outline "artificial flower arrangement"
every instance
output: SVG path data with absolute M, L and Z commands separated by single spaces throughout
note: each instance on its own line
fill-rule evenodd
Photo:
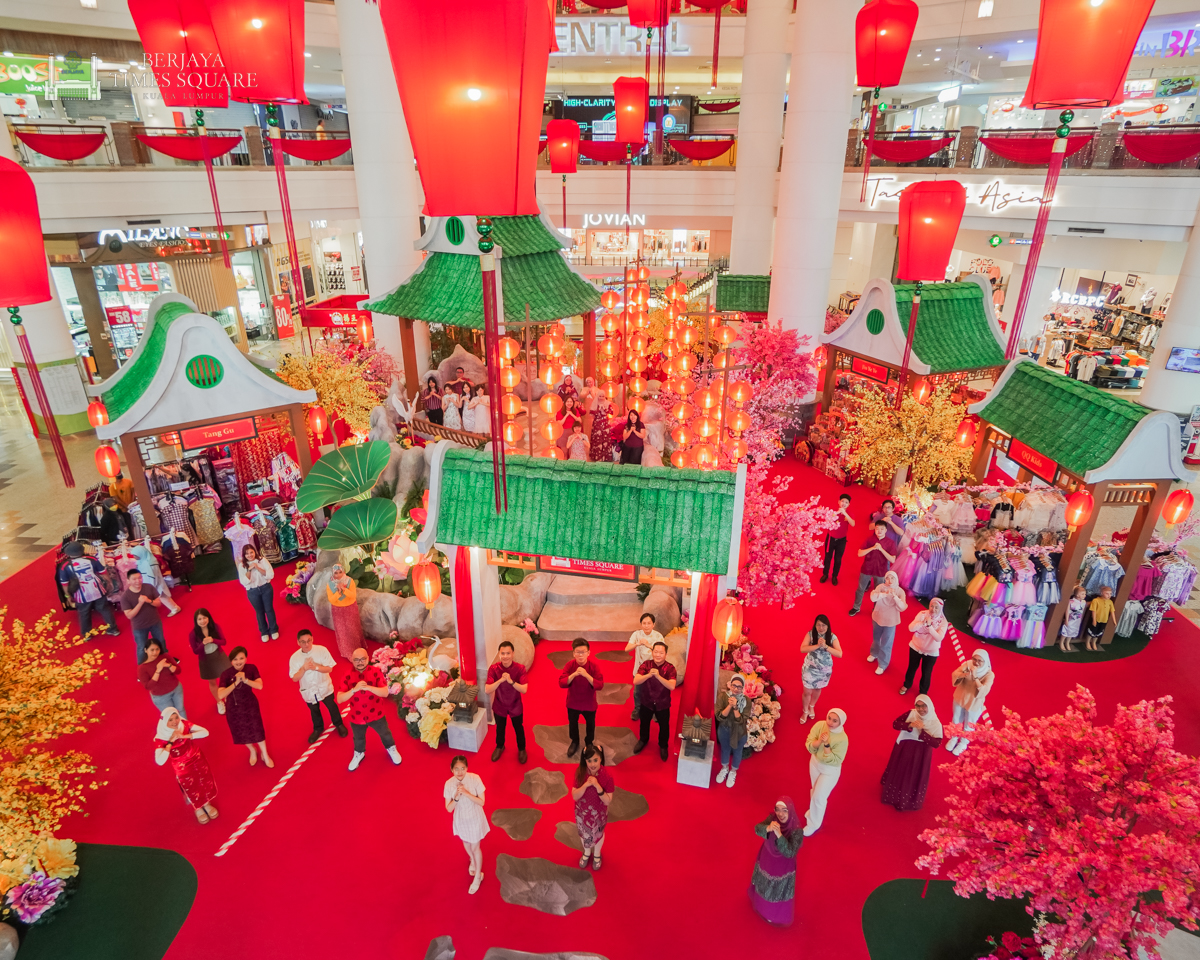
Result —
M 520 626 L 530 637 L 535 644 L 540 641 L 541 637 L 536 624 L 530 618 L 526 618 Z
M 47 922 L 57 911 L 63 908 L 77 885 L 79 869 L 76 860 L 76 846 L 75 841 L 48 837 L 30 844 L 30 849 L 21 855 L 0 861 L 0 922 L 16 922 L 27 925 Z
M 315 564 L 307 561 L 301 561 L 296 564 L 294 572 L 286 578 L 285 587 L 282 593 L 287 602 L 297 604 L 306 603 L 304 587 L 314 574 L 316 569 Z
M 449 693 L 453 671 L 434 671 L 429 664 L 427 651 L 420 637 L 402 641 L 394 630 L 389 636 L 389 643 L 373 651 L 372 660 L 384 672 L 388 682 L 388 697 L 398 705 L 398 712 L 410 735 L 436 749 L 441 740 L 452 711 L 444 702 Z
M 721 669 L 731 671 L 743 677 L 745 683 L 744 694 L 752 702 L 750 718 L 747 723 L 747 746 L 757 752 L 761 752 L 767 745 L 775 740 L 774 726 L 781 715 L 781 704 L 778 699 L 782 694 L 782 688 L 773 682 L 771 671 L 763 664 L 763 657 L 755 644 L 747 642 L 748 630 L 744 627 L 740 643 L 734 642 L 725 647 L 722 657 Z
M 987 938 L 988 952 L 978 955 L 978 960 L 1041 960 L 1043 954 L 1035 939 L 1031 937 L 1023 937 L 1011 931 L 1002 934 L 998 942 L 992 935 Z

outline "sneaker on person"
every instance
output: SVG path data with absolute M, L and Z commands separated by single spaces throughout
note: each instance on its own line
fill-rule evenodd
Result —
M 960 740 L 960 737 L 951 737 L 946 743 L 944 748 L 948 751 L 953 752 Z
M 729 765 L 723 765 L 716 776 L 716 782 L 719 784 L 724 782 L 730 771 Z
M 866 658 L 868 663 L 872 662 L 876 662 L 876 657 L 872 654 Z
M 348 769 L 352 771 L 356 770 L 365 757 L 365 753 L 361 753 L 355 752 L 352 757 Z
M 885 672 L 884 667 L 880 666 L 876 668 L 875 673 L 877 675 L 881 675 Z
M 401 764 L 402 758 L 396 746 L 387 747 L 387 752 L 395 765 Z
M 731 789 L 736 781 L 737 773 L 736 769 L 730 769 L 728 776 L 726 780 L 726 786 Z
M 217 710 L 220 715 L 224 715 L 226 712 L 226 705 L 224 701 L 217 701 Z

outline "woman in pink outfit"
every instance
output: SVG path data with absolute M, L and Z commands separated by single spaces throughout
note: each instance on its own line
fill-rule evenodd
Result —
M 940 652 L 940 646 L 950 625 L 943 613 L 944 602 L 939 598 L 933 598 L 930 602 L 929 609 L 918 614 L 908 628 L 914 633 L 909 645 L 909 661 L 903 684 L 899 691 L 901 695 L 906 694 L 914 682 L 917 669 L 921 668 L 920 694 L 927 694 L 931 684 L 933 667 Z

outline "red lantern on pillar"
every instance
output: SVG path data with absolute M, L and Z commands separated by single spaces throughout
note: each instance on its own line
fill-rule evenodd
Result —
M 726 597 L 717 604 L 712 620 L 712 631 L 716 639 L 722 646 L 726 646 L 738 639 L 742 634 L 743 614 L 742 605 L 735 599 L 731 597 Z
M 614 82 L 616 137 L 617 142 L 640 144 L 645 141 L 645 128 L 649 91 L 648 81 L 640 77 L 619 77 Z M 636 279 L 636 270 L 633 277 L 628 279 Z
M 319 443 L 328 425 L 328 419 L 325 409 L 319 404 L 314 404 L 310 409 L 308 416 L 308 420 L 309 426 Z
M 579 149 L 580 132 L 578 123 L 572 120 L 550 120 L 547 125 L 547 148 L 553 173 L 563 174 L 576 172 Z
M 415 596 L 423 602 L 427 609 L 431 610 L 442 591 L 442 581 L 440 568 L 432 562 L 424 561 L 413 566 L 411 572 L 414 591 Z
M 104 445 L 97 449 L 94 456 L 97 469 L 101 476 L 108 478 L 115 477 L 121 470 L 121 461 L 116 451 L 112 446 Z
M 974 447 L 977 436 L 977 429 L 973 419 L 967 418 L 960 422 L 956 435 L 956 442 L 961 446 L 968 448 Z
M 89 422 L 93 427 L 98 427 L 106 424 L 110 422 L 106 406 L 100 400 L 95 400 L 87 407 L 87 414 Z
M 43 302 L 51 299 L 48 270 L 35 188 L 29 175 L 18 164 L 0 156 L 0 197 L 4 198 L 0 206 L 0 262 L 4 263 L 3 277 L 0 281 L 0 307 L 19 306 Z
M 1106 107 L 1123 101 L 1124 85 L 1135 46 L 1153 7 L 1153 0 L 1041 0 L 1037 41 L 1033 65 L 1022 105 L 1033 109 L 1072 107 Z
M 897 273 L 898 279 L 913 281 L 944 281 L 947 267 L 965 208 L 966 190 L 958 181 L 943 181 L 922 181 L 911 184 L 902 191 L 899 206 L 899 260 Z
M 1188 489 L 1179 489 L 1174 491 L 1168 496 L 1163 511 L 1163 519 L 1169 525 L 1175 525 L 1188 519 L 1194 504 L 1193 494 Z
M 1066 510 L 1066 523 L 1073 529 L 1082 526 L 1090 519 L 1094 506 L 1094 499 L 1091 493 L 1085 489 L 1081 488 L 1074 493 L 1068 498 Z
M 856 17 L 856 61 L 858 86 L 871 88 L 897 85 L 900 81 L 918 18 L 919 6 L 912 0 L 871 0 L 861 8 Z
M 223 65 L 230 81 L 231 95 L 234 100 L 255 103 L 309 103 L 304 90 L 305 0 L 205 0 Z

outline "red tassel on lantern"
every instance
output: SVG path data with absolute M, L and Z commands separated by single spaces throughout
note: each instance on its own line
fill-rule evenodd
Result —
M 616 122 L 616 141 L 637 144 L 643 143 L 645 139 L 645 128 L 649 90 L 648 82 L 644 78 L 620 77 L 615 80 L 613 85 L 614 91 Z
M 231 95 L 234 100 L 253 103 L 309 103 L 304 90 L 305 0 L 205 0 L 224 67 L 230 80 Z
M 202 0 L 128 0 L 128 6 L 145 52 L 145 58 L 155 76 L 164 105 L 176 107 L 228 107 L 228 80 L 206 3 Z
M 561 174 L 577 172 L 580 132 L 578 123 L 572 120 L 551 120 L 547 125 L 547 149 L 551 165 L 551 172 Z
M 899 255 L 897 273 L 898 279 L 913 281 L 944 281 L 949 260 L 965 209 L 966 192 L 961 182 L 948 181 L 923 181 L 911 184 L 902 191 L 899 204 Z

